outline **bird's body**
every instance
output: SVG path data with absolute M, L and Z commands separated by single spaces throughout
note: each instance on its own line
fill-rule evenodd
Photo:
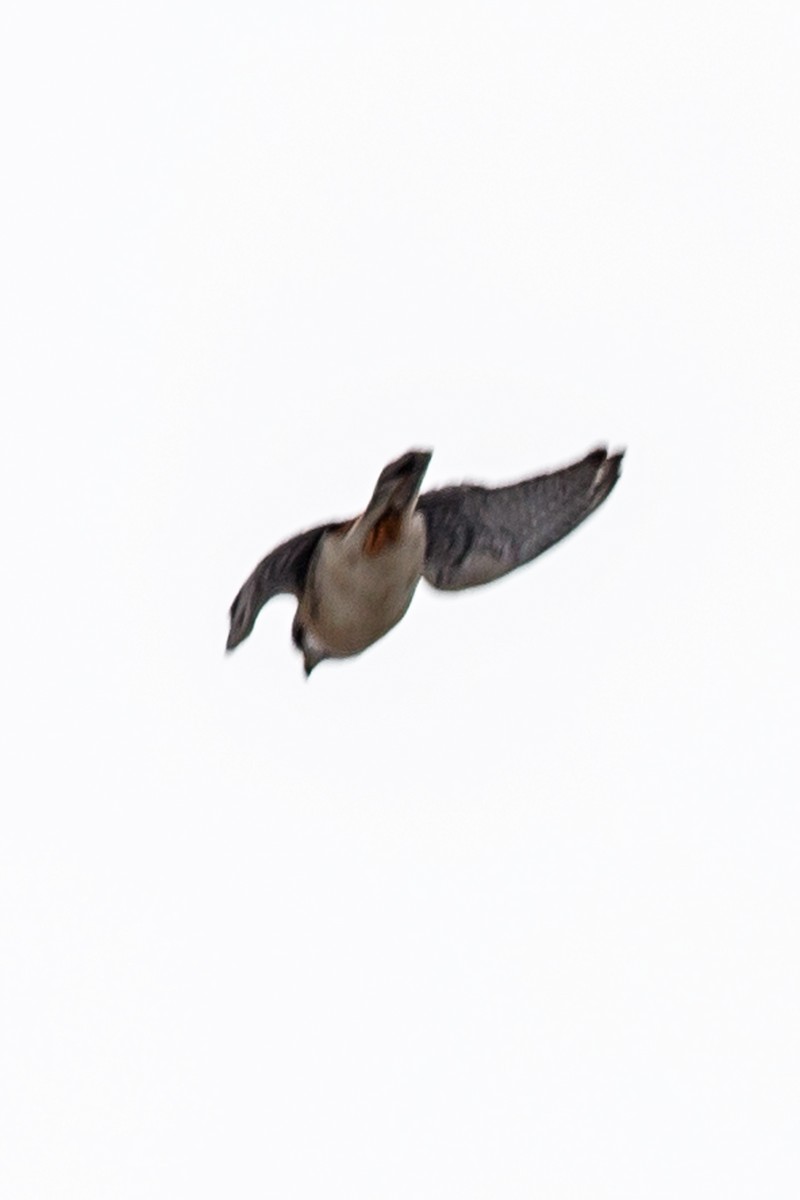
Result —
M 422 576 L 437 589 L 458 590 L 491 582 L 534 558 L 569 533 L 606 498 L 618 478 L 622 453 L 610 456 L 600 448 L 569 467 L 494 489 L 468 483 L 420 494 L 420 486 L 432 455 L 426 451 L 410 451 L 383 469 L 365 512 L 353 520 L 316 527 L 280 545 L 258 565 L 233 602 L 227 648 L 231 650 L 249 635 L 261 607 L 275 594 L 291 592 L 299 599 L 291 636 L 303 654 L 306 675 L 323 659 L 356 656 L 387 633 L 404 616 Z
M 306 644 L 324 651 L 324 657 L 345 657 L 358 654 L 383 636 L 405 615 L 422 574 L 425 550 L 425 526 L 420 513 L 408 511 L 397 521 L 385 520 L 384 528 L 379 527 L 374 549 L 369 550 L 369 533 L 359 521 L 341 533 L 334 533 L 322 540 L 298 608 L 296 623 L 304 632 Z

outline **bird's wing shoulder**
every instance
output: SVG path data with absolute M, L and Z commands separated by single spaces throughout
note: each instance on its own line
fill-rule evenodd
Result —
M 607 497 L 619 477 L 622 452 L 609 456 L 605 448 L 598 448 L 576 463 L 510 485 L 492 488 L 471 484 L 452 486 L 421 495 L 417 505 L 425 520 L 427 540 L 424 576 L 436 589 L 457 590 L 487 583 L 532 560 L 571 532 Z
M 230 629 L 226 647 L 229 651 L 233 649 L 250 634 L 261 608 L 277 594 L 291 593 L 299 598 L 304 589 L 310 565 L 322 537 L 327 533 L 342 528 L 342 522 L 324 524 L 296 535 L 274 549 L 259 563 L 240 589 L 231 606 L 230 613 Z

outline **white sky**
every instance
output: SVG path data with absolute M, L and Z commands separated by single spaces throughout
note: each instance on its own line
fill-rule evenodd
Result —
M 0 858 L 0 1193 L 9 1200 L 258 1197 L 364 1200 L 796 1198 L 800 1185 L 798 586 L 800 20 L 796 3 L 308 3 L 201 3 L 28 5 L 6 13 L 2 35 L 4 336 L 2 456 L 6 713 Z M 428 482 L 503 481 L 563 463 L 601 442 L 629 447 L 623 480 L 599 514 L 539 563 L 488 589 L 453 597 L 421 589 L 405 622 L 360 659 L 321 666 L 308 685 L 290 641 L 291 601 L 275 600 L 236 656 L 224 658 L 228 603 L 258 558 L 297 529 L 361 509 L 384 462 L 415 444 L 435 448 Z

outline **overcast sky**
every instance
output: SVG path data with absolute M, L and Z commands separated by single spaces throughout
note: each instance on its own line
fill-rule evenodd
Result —
M 800 23 L 794 2 L 548 3 L 144 3 L 20 6 L 3 18 L 0 82 L 4 110 L 2 456 L 6 716 L 0 843 L 0 1193 L 9 1199 L 531 1200 L 795 1199 L 800 1189 L 798 630 Z M 507 481 L 575 459 L 598 443 L 627 448 L 623 477 L 609 501 L 577 532 L 532 566 L 488 588 L 454 596 L 421 588 L 403 624 L 358 659 L 322 665 L 307 683 L 289 637 L 294 601 L 277 598 L 235 656 L 224 656 L 229 601 L 260 556 L 298 529 L 361 510 L 384 463 L 413 445 L 434 449 L 427 483 Z

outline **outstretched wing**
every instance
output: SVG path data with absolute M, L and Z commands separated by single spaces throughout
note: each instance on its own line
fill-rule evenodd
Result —
M 418 506 L 426 521 L 427 543 L 424 576 L 428 582 L 438 589 L 455 590 L 487 583 L 532 560 L 571 532 L 608 496 L 619 476 L 622 452 L 609 456 L 605 448 L 597 448 L 580 461 L 563 468 L 504 487 L 492 488 L 467 484 L 429 492 L 419 497 Z
M 321 538 L 326 532 L 340 527 L 338 523 L 323 525 L 297 535 L 280 545 L 261 561 L 244 584 L 234 600 L 230 610 L 230 630 L 226 646 L 229 652 L 250 634 L 261 608 L 274 596 L 283 593 L 291 593 L 299 597 L 303 590 L 310 563 Z

